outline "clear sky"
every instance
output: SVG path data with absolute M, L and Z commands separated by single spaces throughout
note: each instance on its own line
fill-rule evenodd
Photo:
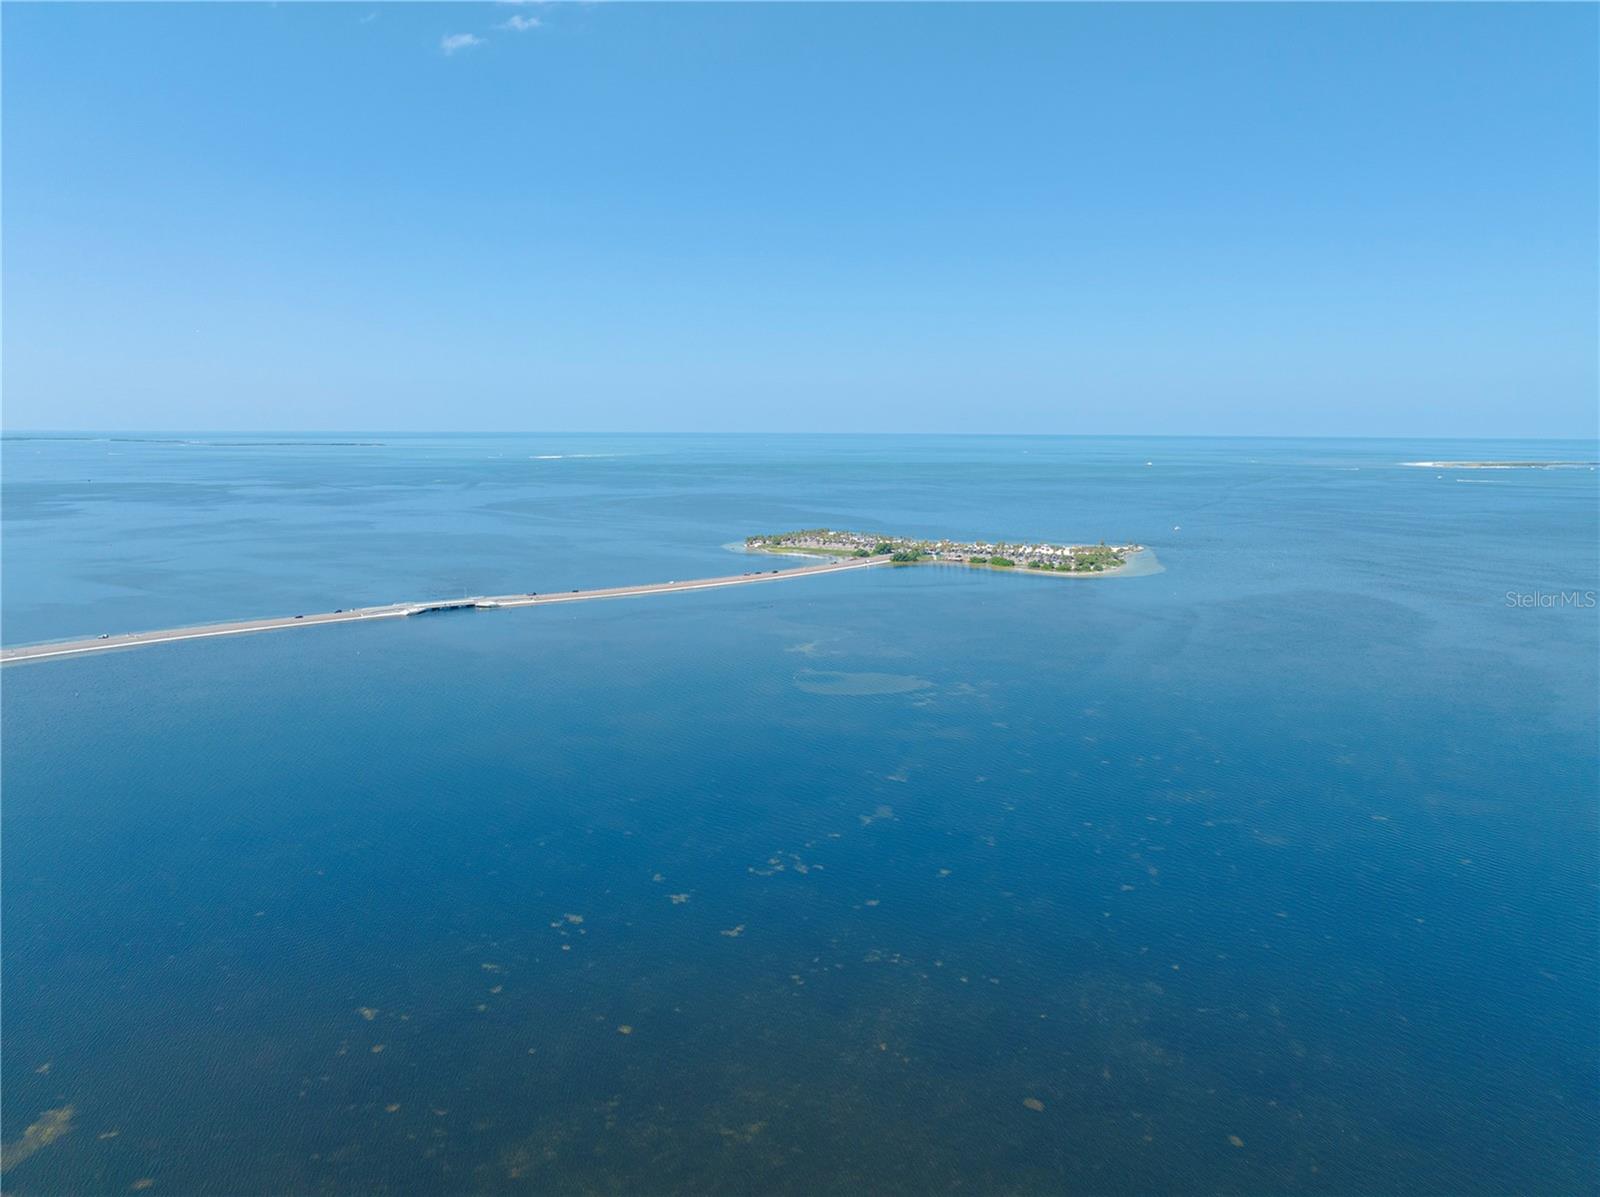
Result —
M 1597 10 L 1591 5 L 324 5 L 4 5 L 4 424 L 9 428 L 954 431 L 1383 435 L 1595 436 L 1597 375 Z

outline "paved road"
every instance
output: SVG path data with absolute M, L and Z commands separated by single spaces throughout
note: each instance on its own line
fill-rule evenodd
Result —
M 599 599 L 631 597 L 774 581 L 859 569 L 889 562 L 887 555 L 767 572 L 757 572 L 713 578 L 546 594 L 523 594 L 395 604 L 324 613 L 188 627 L 158 631 L 112 635 L 108 637 L 37 644 L 0 649 L 0 664 L 62 658 L 99 652 L 180 641 L 322 625 L 399 618 L 432 610 L 456 607 L 524 607 Z

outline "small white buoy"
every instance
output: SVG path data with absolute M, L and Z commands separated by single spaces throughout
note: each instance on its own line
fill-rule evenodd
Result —
M 1179 526 L 1176 525 L 1173 527 L 1173 531 L 1176 532 L 1180 530 Z

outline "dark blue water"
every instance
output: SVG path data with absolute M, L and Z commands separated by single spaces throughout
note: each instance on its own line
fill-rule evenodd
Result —
M 320 628 L 9 668 L 3 676 L 4 1139 L 49 1109 L 72 1108 L 69 1131 L 8 1167 L 6 1192 L 378 1192 L 1590 1192 L 1596 1184 L 1600 1031 L 1596 750 L 1600 618 L 1581 602 L 1600 572 L 1595 472 L 1409 470 L 1415 459 L 1594 456 L 1592 445 L 927 438 L 361 438 L 376 444 L 7 440 L 4 446 L 5 643 L 441 594 L 553 589 L 740 571 L 747 561 L 721 547 L 751 532 L 823 524 L 928 534 L 1142 541 L 1166 568 L 1145 578 L 1059 579 L 916 566 L 648 599 Z

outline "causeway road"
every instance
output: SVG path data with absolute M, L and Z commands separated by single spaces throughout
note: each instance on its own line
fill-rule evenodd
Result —
M 889 556 L 882 555 L 793 568 L 702 579 L 555 593 L 532 593 L 399 603 L 322 613 L 204 625 L 19 646 L 0 649 L 0 664 L 67 658 L 101 652 L 205 638 L 241 635 L 269 631 L 408 617 L 433 611 L 526 607 L 604 599 L 636 597 L 777 581 L 867 568 L 889 562 Z

